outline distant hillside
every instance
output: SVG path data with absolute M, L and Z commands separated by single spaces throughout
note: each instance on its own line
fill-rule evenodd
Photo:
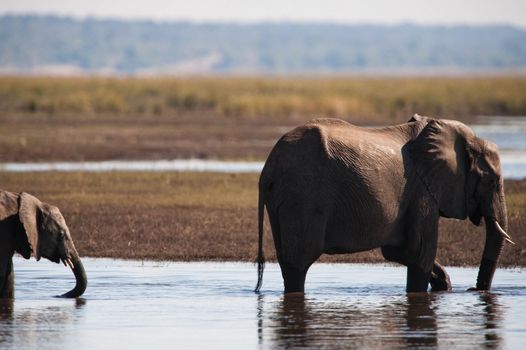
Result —
M 20 73 L 35 72 L 81 73 L 86 72 L 131 73 L 303 73 L 452 71 L 453 72 L 520 70 L 526 69 L 526 31 L 506 26 L 456 26 L 452 27 L 434 26 L 396 25 L 390 26 L 278 23 L 244 24 L 198 24 L 182 22 L 160 23 L 144 21 L 126 21 L 90 19 L 82 20 L 54 17 L 20 16 L 0 16 L 0 71 Z

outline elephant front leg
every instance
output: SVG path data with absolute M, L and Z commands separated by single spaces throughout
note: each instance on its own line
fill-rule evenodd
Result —
M 11 257 L 7 257 L 0 260 L 0 298 L 14 298 L 14 276 L 12 259 Z
M 430 279 L 431 289 L 433 291 L 451 291 L 452 289 L 450 278 L 444 267 L 439 264 L 439 263 L 435 261 L 431 275 Z
M 436 201 L 428 195 L 417 198 L 407 213 L 405 224 L 406 239 L 404 248 L 406 249 L 408 261 L 407 278 L 407 292 L 422 292 L 426 291 L 430 282 L 435 283 L 432 273 L 436 264 L 438 272 L 444 270 L 435 261 L 438 243 L 438 234 L 439 212 Z
M 434 292 L 439 291 L 451 291 L 452 288 L 449 276 L 443 267 L 435 261 L 433 266 L 432 271 L 428 272 L 418 265 L 414 264 L 409 264 L 407 274 L 407 291 L 412 292 L 427 291 L 428 284 L 432 285 L 430 290 Z
M 427 271 L 420 266 L 416 264 L 409 264 L 407 268 L 407 273 L 406 290 L 408 293 L 413 292 L 427 292 L 428 287 L 431 275 L 431 271 Z
M 444 267 L 435 260 L 433 266 L 432 271 L 429 277 L 429 283 L 431 286 L 431 291 L 449 291 L 452 289 L 450 279 Z M 386 260 L 398 263 L 408 267 L 409 265 L 408 253 L 403 248 L 390 246 L 384 246 L 382 249 L 382 254 Z M 408 275 L 414 276 L 415 275 L 422 274 L 421 279 L 425 280 L 426 276 L 419 272 L 415 266 L 411 266 L 411 272 L 408 271 Z M 420 285 L 420 283 L 416 277 L 411 280 L 412 288 L 417 289 L 416 285 Z
M 407 271 L 406 292 L 418 292 L 427 291 L 428 285 L 432 276 L 431 271 L 426 271 L 416 263 L 412 262 L 411 255 L 404 247 L 383 246 L 382 249 L 382 254 L 386 260 L 399 263 L 407 267 Z
M 432 273 L 435 261 L 438 237 L 438 217 L 434 220 L 425 220 L 420 227 L 420 230 L 415 231 L 410 239 L 407 248 L 408 253 L 407 276 L 407 283 L 406 288 L 407 292 L 426 292 L 432 276 Z
M 437 248 L 438 236 L 438 209 L 434 210 L 436 205 L 431 198 L 424 197 L 419 199 L 407 214 L 404 226 L 400 231 L 406 233 L 404 239 L 404 245 L 396 247 L 382 247 L 382 253 L 387 260 L 396 261 L 407 266 L 407 277 L 406 292 L 423 292 L 427 291 L 429 283 L 437 285 L 436 280 L 437 273 L 433 277 L 432 273 L 437 264 L 436 272 L 443 272 L 445 277 L 446 275 L 444 270 L 435 260 Z

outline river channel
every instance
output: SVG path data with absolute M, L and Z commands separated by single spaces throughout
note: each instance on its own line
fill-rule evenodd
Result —
M 378 348 L 385 349 L 408 348 L 521 348 L 526 341 L 526 269 L 501 269 L 496 272 L 492 293 L 466 292 L 476 279 L 476 268 L 449 268 L 454 292 L 405 294 L 405 269 L 397 266 L 354 264 L 314 264 L 308 274 L 305 297 L 283 297 L 279 267 L 275 264 L 267 264 L 261 295 L 253 294 L 257 269 L 251 263 L 157 262 L 84 258 L 84 262 L 89 278 L 89 286 L 82 298 L 74 300 L 52 297 L 64 292 L 75 283 L 68 268 L 46 261 L 27 261 L 18 257 L 14 260 L 16 279 L 16 300 L 0 302 L 0 348 L 25 349 L 143 349 L 176 348 L 180 349 L 315 348 Z

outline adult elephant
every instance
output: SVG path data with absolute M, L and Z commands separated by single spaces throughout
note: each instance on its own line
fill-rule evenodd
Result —
M 12 258 L 16 251 L 28 260 L 32 254 L 38 260 L 43 257 L 57 263 L 61 261 L 72 269 L 76 279 L 76 286 L 71 290 L 61 297 L 74 298 L 81 296 L 87 287 L 87 279 L 85 271 L 75 247 L 68 228 L 62 215 L 57 207 L 44 203 L 28 193 L 16 193 L 0 190 L 0 298 L 14 298 L 14 278 Z
M 407 292 L 427 291 L 429 283 L 433 290 L 449 290 L 451 286 L 447 272 L 435 261 L 439 217 L 469 219 L 477 226 L 484 217 L 486 228 L 486 240 L 475 289 L 486 290 L 490 288 L 504 240 L 510 240 L 506 233 L 507 217 L 500 163 L 497 146 L 476 136 L 470 128 L 458 121 L 435 119 L 416 115 L 405 124 L 382 128 L 362 128 L 337 119 L 322 119 L 314 120 L 287 133 L 276 143 L 266 162 L 259 179 L 259 236 L 257 293 L 261 287 L 264 264 L 262 241 L 263 233 L 263 207 L 267 208 L 277 255 L 284 281 L 285 293 L 304 291 L 305 276 L 310 266 L 322 253 L 333 254 L 358 252 L 380 247 L 384 258 L 407 266 Z

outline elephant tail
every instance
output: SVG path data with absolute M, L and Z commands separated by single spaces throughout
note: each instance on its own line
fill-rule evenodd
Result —
M 258 210 L 258 254 L 256 262 L 258 266 L 258 279 L 257 284 L 255 288 L 255 293 L 259 293 L 262 283 L 264 269 L 265 265 L 265 261 L 263 249 L 264 220 L 264 191 L 261 185 L 259 189 Z

